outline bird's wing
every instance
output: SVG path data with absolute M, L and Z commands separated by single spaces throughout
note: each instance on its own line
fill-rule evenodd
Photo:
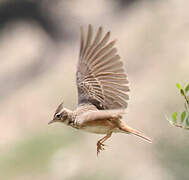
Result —
M 118 124 L 118 120 L 123 116 L 123 114 L 127 113 L 122 109 L 117 109 L 115 110 L 99 110 L 101 111 L 90 110 L 86 112 L 81 115 L 76 117 L 76 121 L 77 125 L 82 126 L 84 126 L 95 121 L 102 120 L 115 120 L 116 123 L 116 120 Z
M 103 37 L 102 32 L 102 27 L 99 28 L 93 40 L 93 29 L 91 25 L 89 25 L 87 34 L 86 36 L 82 27 L 81 28 L 81 35 L 80 52 L 79 59 L 76 76 L 77 80 L 78 94 L 78 104 L 85 103 L 91 103 L 99 109 L 112 109 L 127 108 L 127 101 L 129 97 L 127 93 L 129 90 L 127 76 L 124 69 L 122 61 L 121 62 L 120 57 L 117 53 L 117 50 L 114 45 L 116 41 L 109 41 L 110 36 L 110 32 L 107 32 Z

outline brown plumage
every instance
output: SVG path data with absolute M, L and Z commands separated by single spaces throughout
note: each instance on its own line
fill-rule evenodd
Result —
M 127 77 L 123 67 L 123 63 L 120 59 L 120 57 L 117 53 L 117 49 L 114 46 L 116 40 L 109 42 L 110 36 L 110 32 L 107 32 L 103 38 L 102 35 L 102 27 L 99 28 L 94 40 L 92 40 L 93 32 L 92 26 L 89 24 L 88 33 L 86 37 L 84 33 L 83 28 L 81 28 L 81 39 L 79 60 L 77 68 L 77 72 L 76 74 L 77 78 L 78 96 L 79 104 L 91 102 L 93 104 L 99 109 L 112 109 L 127 108 L 127 101 L 129 98 L 127 93 L 129 90 Z
M 101 134 L 106 134 L 106 136 L 97 142 L 97 154 L 104 149 L 104 142 L 110 137 L 113 132 L 118 132 L 122 133 L 133 134 L 151 142 L 150 138 L 147 137 L 138 131 L 134 129 L 127 126 L 121 119 L 124 112 L 125 108 L 127 108 L 127 102 L 129 98 L 128 94 L 127 94 L 129 90 L 127 76 L 124 69 L 123 63 L 120 59 L 120 57 L 117 53 L 117 49 L 114 47 L 116 40 L 109 41 L 110 37 L 110 32 L 108 32 L 103 36 L 103 31 L 102 27 L 99 28 L 94 38 L 93 35 L 93 29 L 91 25 L 89 25 L 87 34 L 86 36 L 82 27 L 81 28 L 81 34 L 80 49 L 78 65 L 77 66 L 76 79 L 78 91 L 78 108 L 74 111 L 69 110 L 63 107 L 63 103 L 60 104 L 55 113 L 53 120 L 49 123 L 56 122 L 62 122 L 66 124 L 75 128 L 94 133 Z

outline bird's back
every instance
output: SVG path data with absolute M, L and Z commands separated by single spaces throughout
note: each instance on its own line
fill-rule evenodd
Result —
M 95 105 L 94 105 L 90 103 L 82 103 L 81 105 L 80 103 L 74 112 L 75 115 L 78 116 L 82 115 L 82 114 L 91 110 L 95 111 L 99 111 L 98 110 Z

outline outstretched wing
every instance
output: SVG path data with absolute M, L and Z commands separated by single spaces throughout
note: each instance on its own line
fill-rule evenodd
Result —
M 76 79 L 77 77 L 78 97 L 78 104 L 85 103 L 91 103 L 99 109 L 112 109 L 127 108 L 127 101 L 129 97 L 127 93 L 129 90 L 127 76 L 123 67 L 123 63 L 120 59 L 120 57 L 117 53 L 117 49 L 114 47 L 115 41 L 109 41 L 110 36 L 110 32 L 108 32 L 102 37 L 102 27 L 99 28 L 97 34 L 93 40 L 93 29 L 91 25 L 89 25 L 87 34 L 86 36 L 81 26 L 81 39 L 79 60 L 77 68 Z

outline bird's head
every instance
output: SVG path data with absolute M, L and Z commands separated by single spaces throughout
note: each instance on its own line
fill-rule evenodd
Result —
M 56 110 L 54 114 L 53 119 L 47 124 L 50 124 L 56 122 L 61 122 L 67 125 L 71 124 L 70 123 L 70 118 L 69 116 L 71 112 L 70 110 L 63 107 L 63 103 L 61 103 Z

